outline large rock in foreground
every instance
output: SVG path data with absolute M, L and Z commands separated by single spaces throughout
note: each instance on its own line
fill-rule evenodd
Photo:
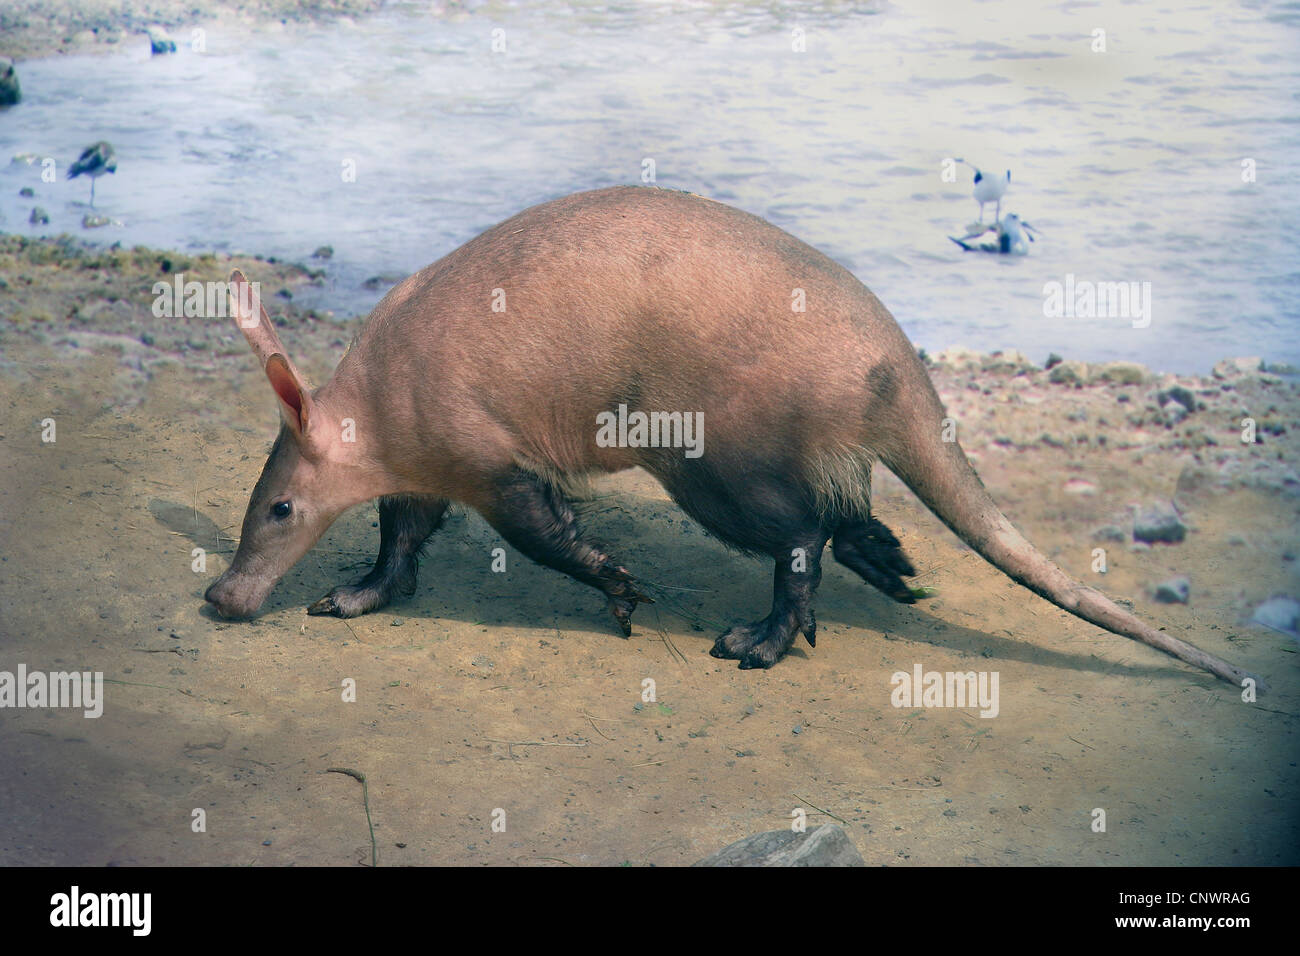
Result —
M 784 829 L 760 833 L 730 845 L 695 863 L 694 866 L 725 867 L 729 866 L 848 867 L 861 867 L 867 865 L 841 827 L 833 825 L 822 825 L 801 834 Z

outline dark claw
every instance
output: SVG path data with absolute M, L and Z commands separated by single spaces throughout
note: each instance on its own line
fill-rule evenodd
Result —
M 307 609 L 308 614 L 314 616 L 335 615 L 339 613 L 339 609 L 332 594 L 322 598 L 310 605 Z

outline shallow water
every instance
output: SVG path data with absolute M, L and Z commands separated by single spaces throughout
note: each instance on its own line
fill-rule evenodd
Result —
M 0 230 L 32 235 L 83 234 L 98 242 L 251 252 L 303 261 L 320 244 L 335 247 L 326 285 L 298 298 L 345 314 L 367 310 L 383 292 L 362 288 L 367 276 L 411 272 L 530 204 L 573 191 L 641 180 L 644 158 L 654 159 L 657 184 L 694 190 L 766 217 L 846 264 L 881 297 L 916 343 L 933 351 L 957 342 L 985 350 L 1015 347 L 1041 362 L 1050 351 L 1084 359 L 1134 359 L 1163 370 L 1202 371 L 1225 355 L 1254 354 L 1300 365 L 1300 188 L 1294 169 L 1300 150 L 1300 8 L 1295 4 L 1123 4 L 950 3 L 856 4 L 650 3 L 485 4 L 460 13 L 436 14 L 427 2 L 401 3 L 360 21 L 235 32 L 208 28 L 205 51 L 150 58 L 142 36 L 114 55 L 58 57 L 19 64 L 25 102 L 0 117 Z M 957 155 L 1014 175 L 1004 206 L 1041 230 L 1028 258 L 963 253 L 947 239 L 977 216 L 967 169 L 945 183 L 943 160 Z M 1151 318 L 1046 318 L 1044 286 L 1079 280 L 1150 283 Z M 82 147 L 100 138 L 115 144 L 120 169 L 97 183 L 97 210 L 123 225 L 82 231 L 89 184 L 62 178 Z M 4 163 L 17 152 L 55 157 L 59 180 L 44 184 L 38 165 Z M 33 203 L 50 212 L 50 226 L 27 225 Z M 1093 29 L 1105 28 L 1107 53 L 1092 52 Z M 1256 182 L 1242 182 L 1244 159 L 1255 160 Z M 795 27 L 806 34 L 806 52 L 791 51 Z M 497 28 L 504 30 L 506 53 L 491 50 Z M 355 162 L 355 183 L 341 175 L 346 161 Z

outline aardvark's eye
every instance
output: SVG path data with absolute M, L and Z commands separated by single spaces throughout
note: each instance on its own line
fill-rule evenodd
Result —
M 292 512 L 292 506 L 291 502 L 286 500 L 275 503 L 271 509 L 272 515 L 276 518 L 280 519 L 287 518 Z

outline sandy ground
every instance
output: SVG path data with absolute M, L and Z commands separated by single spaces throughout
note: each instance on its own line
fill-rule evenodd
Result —
M 840 821 L 869 864 L 1294 864 L 1298 861 L 1296 640 L 1243 622 L 1261 599 L 1300 592 L 1296 566 L 1298 392 L 1294 382 L 1268 374 L 1181 380 L 1204 406 L 1171 428 L 1154 394 L 1172 384 L 1135 369 L 1027 369 L 1018 360 L 947 353 L 934 378 L 986 483 L 1013 521 L 1069 572 L 1132 604 L 1140 615 L 1271 680 L 1273 692 L 1244 705 L 1232 687 L 1149 649 L 1076 620 L 1016 586 L 962 545 L 887 472 L 877 474 L 877 512 L 900 536 L 934 596 L 912 608 L 893 604 L 831 560 L 818 596 L 819 646 L 802 644 L 771 671 L 741 671 L 706 654 L 720 629 L 767 613 L 770 568 L 729 553 L 681 514 L 649 477 L 637 471 L 602 480 L 583 520 L 658 597 L 637 613 L 630 641 L 615 635 L 598 594 L 507 549 L 508 573 L 491 573 L 491 549 L 504 545 L 478 515 L 459 513 L 432 541 L 412 600 L 352 621 L 307 617 L 304 605 L 367 569 L 378 540 L 373 506 L 351 511 L 285 580 L 253 623 L 214 620 L 200 595 L 227 563 L 245 504 L 277 426 L 273 400 L 235 328 L 201 319 L 155 319 L 150 284 L 175 272 L 216 280 L 237 263 L 262 284 L 298 364 L 323 382 L 354 331 L 295 308 L 289 297 L 310 276 L 287 263 L 116 250 L 0 236 L 0 670 L 94 670 L 111 681 L 101 719 L 62 710 L 0 710 L 0 864 L 370 865 L 371 845 L 360 782 L 330 768 L 350 768 L 366 775 L 379 864 L 683 865 L 754 832 L 787 826 L 796 807 L 816 822 Z M 919 663 L 927 670 L 997 670 L 1002 712 L 891 707 L 889 675 Z M 1129 507 L 1175 499 L 1192 529 L 1184 543 L 1147 548 L 1093 537 L 1107 524 L 1130 530 Z M 1155 604 L 1150 588 L 1175 573 L 1191 579 L 1190 604 Z M 1268 427 L 1261 445 L 1242 446 L 1237 421 L 1246 412 Z M 193 547 L 209 550 L 207 572 L 191 570 Z M 1097 546 L 1107 548 L 1107 574 L 1091 572 Z M 1107 832 L 1092 832 L 1093 808 L 1106 810 Z M 57 442 L 40 441 L 45 418 L 56 420 Z M 193 810 L 206 811 L 206 832 L 192 832 Z M 642 702 L 644 680 L 656 682 L 657 701 Z M 1130 381 L 1068 384 L 1104 374 Z
M 146 30 L 157 25 L 171 30 L 178 43 L 189 38 L 181 29 L 217 23 L 262 23 L 359 15 L 381 8 L 385 0 L 5 0 L 0 5 L 0 55 L 19 60 L 64 53 L 84 53 L 113 50 L 123 43 L 142 42 Z

